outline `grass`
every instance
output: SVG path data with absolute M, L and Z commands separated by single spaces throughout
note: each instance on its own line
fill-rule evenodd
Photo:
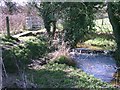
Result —
M 20 40 L 27 41 L 34 39 L 38 39 L 34 36 L 27 36 L 25 37 L 19 37 Z
M 109 84 L 105 83 L 100 80 L 97 79 L 90 75 L 88 75 L 84 72 L 81 70 L 74 67 L 71 66 L 73 65 L 69 65 L 68 62 L 66 64 L 66 58 L 62 56 L 62 57 L 59 58 L 59 62 L 50 62 L 36 69 L 27 69 L 26 73 L 27 73 L 29 81 L 30 79 L 31 81 L 31 76 L 29 75 L 33 75 L 34 84 L 35 83 L 37 83 L 38 84 L 40 88 L 75 88 L 85 87 L 86 88 L 96 88 L 111 87 Z M 10 49 L 3 52 L 3 56 L 4 62 L 7 72 L 12 72 L 13 74 L 14 70 L 16 73 L 17 65 L 16 67 L 16 62 L 15 60 L 19 61 L 20 59 L 23 64 L 20 66 L 25 67 L 23 66 L 29 63 L 31 59 L 39 58 L 40 57 L 44 57 L 44 55 L 46 52 L 46 39 L 41 37 L 32 38 L 30 36 L 29 39 L 25 40 L 21 46 L 21 44 L 16 47 L 14 47 Z M 63 51 L 65 47 L 66 52 L 65 50 L 64 53 L 57 55 L 56 60 L 57 59 L 58 59 L 57 57 L 63 55 L 67 55 L 67 50 L 66 47 L 61 46 L 63 47 L 60 48 L 60 52 L 63 52 L 62 49 Z M 7 42 L 14 43 L 15 41 L 10 40 L 6 41 L 8 40 L 4 41 Z M 16 60 L 14 56 L 14 54 L 16 56 Z M 24 39 L 27 37 L 23 38 Z M 20 46 L 22 47 L 19 47 Z
M 15 73 L 17 70 L 16 62 L 21 62 L 22 66 L 20 67 L 23 67 L 30 63 L 32 63 L 30 62 L 34 59 L 35 60 L 45 56 L 49 51 L 47 43 L 42 37 L 37 37 L 39 38 L 30 38 L 27 40 L 21 43 L 19 42 L 17 42 L 14 40 L 4 38 L 3 40 L 5 41 L 3 41 L 4 47 L 5 49 L 1 52 L 3 53 L 2 55 L 3 61 L 5 65 L 6 71 L 11 73 Z M 14 47 L 15 43 L 17 43 L 16 47 L 15 45 Z M 5 48 L 9 46 L 9 49 Z
M 74 60 L 70 57 L 69 52 L 70 48 L 66 46 L 68 45 L 63 41 L 62 44 L 59 45 L 60 44 L 56 44 L 60 46 L 58 46 L 58 49 L 54 51 L 53 51 L 47 55 L 50 57 L 51 57 L 50 62 L 54 62 L 64 64 L 71 66 L 76 66 L 76 64 Z
M 81 87 L 88 88 L 99 88 L 112 87 L 111 85 L 101 81 L 102 80 L 97 79 L 94 77 L 90 75 L 88 75 L 80 69 L 73 67 L 75 64 L 69 65 L 70 59 L 67 58 L 70 57 L 66 55 L 68 55 L 68 50 L 66 47 L 62 46 L 62 48 L 58 49 L 59 50 L 54 53 L 53 54 L 53 58 L 56 59 L 57 62 L 50 62 L 45 65 L 38 67 L 40 68 L 34 69 L 27 69 L 27 73 L 30 75 L 28 77 L 30 81 L 31 79 L 31 75 L 33 75 L 34 83 L 36 83 L 38 84 L 40 88 L 81 88 Z M 20 40 L 24 42 L 23 43 L 17 44 L 17 46 L 3 52 L 3 58 L 4 62 L 7 72 L 12 72 L 17 69 L 16 65 L 15 60 L 21 60 L 23 67 L 24 63 L 27 66 L 26 64 L 30 63 L 31 59 L 39 59 L 40 57 L 44 57 L 49 51 L 47 44 L 47 39 L 42 36 L 38 36 L 36 37 L 32 36 L 29 36 L 25 37 L 19 37 Z M 87 48 L 91 48 L 89 47 L 96 49 L 111 50 L 115 49 L 116 45 L 114 40 L 113 39 L 110 35 L 112 31 L 113 30 L 106 25 L 108 24 L 103 24 L 104 28 L 95 28 L 97 29 L 96 31 L 89 40 L 87 40 L 83 43 L 86 44 L 80 47 L 82 47 L 86 45 Z M 10 40 L 5 39 L 4 44 L 7 45 L 13 45 L 17 42 L 14 40 L 8 39 Z M 101 26 L 101 20 L 97 20 L 96 22 L 99 27 Z M 107 20 L 104 22 L 108 22 L 108 19 L 104 19 Z M 61 28 L 63 27 L 59 25 L 60 29 Z M 13 56 L 15 55 L 16 57 Z
M 112 27 L 110 23 L 108 18 L 103 18 L 105 19 L 99 19 L 95 21 L 95 25 L 97 26 L 95 26 L 97 34 L 98 33 L 112 33 Z
M 65 55 L 61 56 L 57 58 L 55 59 L 57 60 L 54 60 L 55 63 L 64 64 L 71 66 L 76 67 L 76 63 L 72 58 L 71 59 L 69 55 L 69 57 L 67 56 L 63 56 Z
M 87 88 L 96 88 L 111 87 L 109 84 L 105 83 L 100 80 L 97 79 L 90 75 L 87 75 L 86 73 L 79 69 L 75 68 L 74 68 L 71 66 L 67 66 L 66 64 L 50 63 L 46 65 L 45 65 L 40 68 L 36 70 L 28 70 L 30 71 L 28 72 L 33 74 L 35 83 L 37 83 L 38 84 L 40 88 L 78 88 L 82 87 Z
M 105 19 L 99 19 L 95 21 L 95 26 L 96 24 L 95 29 L 96 29 L 95 32 L 90 35 L 89 34 L 89 39 L 87 39 L 84 43 L 84 45 L 81 45 L 79 42 L 77 46 L 80 47 L 86 47 L 91 49 L 95 49 L 96 51 L 96 49 L 105 50 L 115 50 L 116 48 L 116 43 L 114 39 L 112 28 L 111 24 L 110 23 L 108 18 L 103 18 Z
M 91 39 L 85 42 L 85 44 L 88 44 L 93 46 L 102 47 L 103 50 L 115 50 L 116 44 L 114 40 L 110 40 L 103 38 L 97 37 L 93 39 Z

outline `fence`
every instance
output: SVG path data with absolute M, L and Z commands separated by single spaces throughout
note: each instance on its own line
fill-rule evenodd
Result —
M 17 34 L 23 32 L 24 32 L 25 29 L 39 29 L 43 27 L 43 22 L 41 18 L 38 17 L 40 16 L 25 17 L 28 15 L 25 13 L 19 13 L 17 14 L 12 15 L 4 14 L 0 14 L 0 34 L 6 34 L 7 33 L 6 30 L 6 18 L 8 15 L 9 19 L 10 27 L 10 31 L 11 35 Z
M 27 16 L 23 13 L 21 13 L 19 14 L 12 15 L 2 14 L 0 16 L 0 20 L 1 18 L 0 23 L 1 23 L 0 26 L 1 27 L 0 30 L 0 34 L 6 34 L 7 33 L 6 30 L 6 17 L 8 16 L 9 17 L 10 29 L 11 34 L 13 34 L 20 33 L 22 30 L 25 23 L 25 16 Z

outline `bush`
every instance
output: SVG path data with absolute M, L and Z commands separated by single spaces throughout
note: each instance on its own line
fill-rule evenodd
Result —
M 33 59 L 35 59 L 33 60 L 38 59 L 45 56 L 48 51 L 47 43 L 43 40 L 42 41 L 38 39 L 32 39 L 28 41 L 27 41 L 21 45 L 21 44 L 17 46 L 15 46 L 7 50 L 3 50 L 3 61 L 5 65 L 6 71 L 9 72 L 16 72 L 17 70 L 17 68 L 16 63 L 20 62 L 19 63 L 19 64 L 22 68 L 27 64 L 31 63 L 32 58 Z
M 94 11 L 94 5 L 91 4 L 93 3 L 71 3 L 69 4 L 68 5 L 69 9 L 66 10 L 67 13 L 65 15 L 64 27 L 65 33 L 65 41 L 68 41 L 72 48 L 76 47 L 76 45 L 79 41 L 83 41 L 86 35 L 91 34 L 89 33 L 93 32 L 94 22 L 93 23 L 94 17 L 93 13 Z
M 28 54 L 30 55 L 27 55 L 31 57 L 31 59 L 36 59 L 40 57 L 42 57 L 47 53 L 48 49 L 47 44 L 45 42 L 37 41 L 30 41 L 25 44 L 25 48 L 29 50 Z
M 52 61 L 56 63 L 65 64 L 71 66 L 75 66 L 76 64 L 74 60 L 72 60 L 72 59 L 69 55 L 69 49 L 71 48 L 67 47 L 67 46 L 65 42 L 62 42 L 62 45 L 59 46 L 58 50 L 56 50 L 56 51 L 51 53 L 49 56 L 52 56 L 51 62 Z
M 16 65 L 16 61 L 14 57 L 14 55 L 12 51 L 13 50 L 5 50 L 3 51 L 2 52 L 2 58 L 5 66 L 6 72 L 15 73 L 18 69 Z
M 75 67 L 76 65 L 75 61 L 68 57 L 64 56 L 62 56 L 58 57 L 55 61 L 55 62 L 60 64 L 64 64 Z

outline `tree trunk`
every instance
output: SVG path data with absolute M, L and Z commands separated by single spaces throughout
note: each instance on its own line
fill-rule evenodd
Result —
M 120 59 L 120 23 L 116 16 L 115 17 L 115 12 L 114 11 L 116 10 L 113 9 L 113 5 L 110 1 L 108 4 L 108 13 L 109 19 L 113 29 L 113 33 L 115 37 L 115 40 L 117 44 L 116 57 L 119 61 Z
M 46 18 L 44 21 L 44 25 L 49 37 L 51 36 L 51 35 L 50 28 L 51 30 L 50 22 L 46 21 Z
M 10 37 L 10 32 L 9 21 L 9 17 L 7 15 L 6 19 L 6 23 L 7 31 L 7 37 Z
M 52 21 L 53 25 L 53 30 L 52 35 L 53 39 L 56 31 L 56 21 Z

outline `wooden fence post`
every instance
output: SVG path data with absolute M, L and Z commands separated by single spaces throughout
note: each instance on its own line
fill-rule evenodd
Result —
M 10 37 L 10 32 L 9 21 L 9 17 L 7 15 L 6 19 L 6 23 L 7 31 L 7 36 Z

